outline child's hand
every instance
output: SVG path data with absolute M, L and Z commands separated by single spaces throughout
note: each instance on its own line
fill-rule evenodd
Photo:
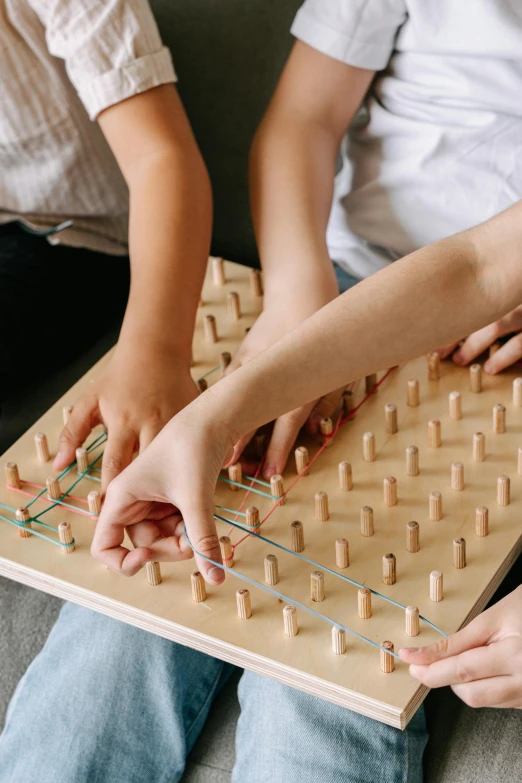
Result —
M 110 569 L 128 576 L 136 574 L 147 561 L 178 561 L 192 557 L 192 550 L 183 533 L 184 523 L 191 542 L 198 552 L 218 562 L 222 562 L 214 518 L 214 494 L 217 478 L 226 456 L 232 452 L 232 438 L 227 428 L 216 421 L 213 415 L 205 416 L 204 396 L 183 410 L 166 426 L 144 453 L 111 482 L 96 529 L 91 550 L 93 555 Z M 224 572 L 196 555 L 197 566 L 207 581 L 216 585 L 224 580 Z M 135 548 L 130 550 L 122 545 L 126 531 Z
M 522 585 L 475 619 L 465 628 L 434 645 L 419 649 L 415 648 L 400 650 L 400 657 L 410 665 L 410 674 L 430 688 L 449 685 L 459 698 L 472 707 L 522 708 Z
M 309 292 L 306 297 L 300 297 L 294 293 L 280 301 L 270 304 L 265 302 L 264 310 L 244 339 L 227 370 L 230 373 L 267 349 L 333 298 L 336 292 L 329 296 Z M 318 433 L 320 418 L 332 416 L 339 403 L 342 390 L 331 393 L 316 401 L 281 416 L 275 423 L 270 442 L 266 454 L 263 472 L 265 478 L 270 479 L 272 475 L 283 473 L 289 454 L 302 427 L 307 421 L 310 433 Z M 255 433 L 251 433 L 238 441 L 232 461 L 238 461 L 244 449 Z
M 104 424 L 108 433 L 102 464 L 102 491 L 106 490 L 108 485 L 131 461 L 135 450 L 143 451 L 167 422 L 180 410 L 197 397 L 197 389 L 190 375 L 188 363 L 173 356 L 172 352 L 148 346 L 146 350 L 140 351 L 140 346 L 134 344 L 119 344 L 104 373 L 90 385 L 85 393 L 74 405 L 73 411 L 60 436 L 59 450 L 53 465 L 56 470 L 61 470 L 75 460 L 75 449 L 83 444 L 93 427 L 100 423 Z
M 522 306 L 519 306 L 499 320 L 475 332 L 465 339 L 459 348 L 459 342 L 450 344 L 438 350 L 441 358 L 445 358 L 452 354 L 453 361 L 460 366 L 469 364 L 498 340 L 506 335 L 514 333 L 512 337 L 504 343 L 484 365 L 484 372 L 491 374 L 495 374 L 510 366 L 522 358 Z

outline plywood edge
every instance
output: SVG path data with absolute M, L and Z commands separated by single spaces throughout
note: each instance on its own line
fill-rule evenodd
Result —
M 0 575 L 92 610 L 212 656 L 271 678 L 317 697 L 325 699 L 342 707 L 377 720 L 399 729 L 404 729 L 428 691 L 421 685 L 406 710 L 364 696 L 351 690 L 338 687 L 323 679 L 306 674 L 294 668 L 276 663 L 272 660 L 180 625 L 85 589 L 0 557 Z

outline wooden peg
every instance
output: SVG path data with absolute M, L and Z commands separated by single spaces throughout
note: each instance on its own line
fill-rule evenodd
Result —
M 481 506 L 476 509 L 475 528 L 475 532 L 478 537 L 484 537 L 488 535 L 489 531 L 489 512 L 487 506 Z
M 237 484 L 242 484 L 242 467 L 240 463 L 236 463 L 236 464 L 229 466 L 228 471 L 229 481 L 236 483 L 230 484 L 229 485 L 230 490 L 235 491 L 240 491 L 242 486 L 237 486 Z
M 510 504 L 510 480 L 508 476 L 503 475 L 497 478 L 497 504 L 501 506 L 506 506 Z
M 516 407 L 522 407 L 522 377 L 516 377 L 513 382 L 513 405 Z
M 204 579 L 200 572 L 196 571 L 191 574 L 191 585 L 192 597 L 193 601 L 197 602 L 201 602 L 205 601 L 207 597 L 206 586 Z
M 364 506 L 361 510 L 360 518 L 361 530 L 361 535 L 365 537 L 370 537 L 374 535 L 374 524 L 373 509 L 368 506 Z
M 440 379 L 440 356 L 436 351 L 427 355 L 428 373 L 428 381 L 436 381 Z
M 236 592 L 236 596 L 238 617 L 241 619 L 249 619 L 252 614 L 251 604 L 250 593 L 248 589 L 241 589 Z
M 420 530 L 418 522 L 414 521 L 411 521 L 406 524 L 406 548 L 408 552 L 413 553 L 417 553 L 420 549 Z
M 337 655 L 343 655 L 346 651 L 346 635 L 345 630 L 336 626 L 332 626 L 332 649 L 333 653 Z
M 274 474 L 270 479 L 271 493 L 273 497 L 279 500 L 279 505 L 282 506 L 284 505 L 286 500 L 284 494 L 284 489 L 283 480 L 282 476 L 278 474 Z
M 431 492 L 429 496 L 429 519 L 433 521 L 441 521 L 443 512 L 442 509 L 442 496 L 441 492 L 436 490 Z
M 517 471 L 518 475 L 522 475 L 522 449 L 520 446 L 518 449 L 518 454 Z
M 476 393 L 482 392 L 482 367 L 479 363 L 475 363 L 470 366 L 469 371 L 470 388 L 471 392 Z
M 224 286 L 226 281 L 225 277 L 224 260 L 220 257 L 212 257 L 212 276 L 214 285 L 220 287 Z
M 366 588 L 360 588 L 358 591 L 358 614 L 359 618 L 364 619 L 369 619 L 372 615 L 372 606 L 371 593 L 370 589 Z
M 48 499 L 53 500 L 60 500 L 62 493 L 59 480 L 54 477 L 50 477 L 46 479 L 47 495 Z
M 69 554 L 73 553 L 75 548 L 74 545 L 70 546 L 73 542 L 73 538 L 71 526 L 69 522 L 65 521 L 58 524 L 58 530 L 59 540 L 62 545 L 61 549 L 64 554 Z
M 328 496 L 326 492 L 320 491 L 315 494 L 315 516 L 316 520 L 323 522 L 329 520 L 329 513 Z
M 228 311 L 230 318 L 234 321 L 238 321 L 242 318 L 240 299 L 238 292 L 230 292 L 227 296 Z
M 410 605 L 411 606 L 406 607 L 405 613 L 406 625 L 406 634 L 410 637 L 416 637 L 419 633 L 419 611 L 418 607 Z
M 397 505 L 397 482 L 395 477 L 390 476 L 383 479 L 383 490 L 384 502 L 386 506 L 391 507 Z
M 89 469 L 89 455 L 87 449 L 80 447 L 77 448 L 75 453 L 77 465 L 77 469 L 79 473 L 86 473 Z
M 246 509 L 246 513 L 245 522 L 246 526 L 252 529 L 251 533 L 257 534 L 259 533 L 260 523 L 259 512 L 256 506 L 251 506 Z
M 485 460 L 485 436 L 482 432 L 478 432 L 473 434 L 473 460 L 476 461 L 481 462 Z
M 146 577 L 148 582 L 151 586 L 155 586 L 159 585 L 162 581 L 160 563 L 156 561 L 149 561 L 145 563 L 146 567 Z
M 332 442 L 333 424 L 331 417 L 323 417 L 320 421 L 320 430 L 322 443 L 328 448 Z
M 62 408 L 63 425 L 67 424 L 71 414 L 73 410 L 73 406 L 71 405 L 67 405 Z
M 220 356 L 220 360 L 221 372 L 223 376 L 226 370 L 231 363 L 232 357 L 230 352 L 221 352 Z
M 348 542 L 345 538 L 341 538 L 336 540 L 335 545 L 335 551 L 336 567 L 343 569 L 349 567 L 349 546 Z
M 210 314 L 205 316 L 204 317 L 203 322 L 205 338 L 207 343 L 211 344 L 215 344 L 218 340 L 216 321 L 215 317 Z
M 262 276 L 260 271 L 253 268 L 250 272 L 250 283 L 251 291 L 254 297 L 263 297 L 263 285 Z
M 298 475 L 307 476 L 309 472 L 306 466 L 308 465 L 309 461 L 309 456 L 308 449 L 305 447 L 301 446 L 296 448 L 295 453 L 296 471 Z
M 87 499 L 88 503 L 89 513 L 94 516 L 98 516 L 101 511 L 101 493 L 95 490 L 93 490 L 88 493 Z
M 377 383 L 377 373 L 373 373 L 365 377 L 365 394 L 369 394 L 375 387 Z
M 17 522 L 24 525 L 24 527 L 18 527 L 18 534 L 20 538 L 28 538 L 32 536 L 32 533 L 29 531 L 32 529 L 30 513 L 28 509 L 24 507 L 19 507 L 15 513 L 15 517 Z
M 291 547 L 294 552 L 300 552 L 304 551 L 305 547 L 304 540 L 304 531 L 302 522 L 298 521 L 295 521 L 290 524 L 291 530 Z
M 343 413 L 347 415 L 353 412 L 354 408 L 354 396 L 352 390 L 345 390 L 342 395 L 342 399 Z
M 406 447 L 406 474 L 409 476 L 417 476 L 419 473 L 419 452 L 417 447 L 413 445 Z
M 460 392 L 456 391 L 452 391 L 449 395 L 449 415 L 452 420 L 460 420 L 462 417 L 462 403 L 461 396 Z
M 466 565 L 466 543 L 464 538 L 455 538 L 453 541 L 453 566 L 457 569 L 463 569 Z
M 233 553 L 233 549 L 232 545 L 231 540 L 228 536 L 221 536 L 219 539 L 220 550 L 223 563 L 227 568 L 232 568 L 234 564 Z
M 434 602 L 439 602 L 443 600 L 443 576 L 441 571 L 435 570 L 430 573 L 430 600 Z
M 291 637 L 295 637 L 298 633 L 298 628 L 297 611 L 295 606 L 291 605 L 284 606 L 283 612 L 284 632 L 286 636 Z
M 464 466 L 462 462 L 456 462 L 452 463 L 451 470 L 451 486 L 452 490 L 457 491 L 462 491 L 464 488 Z
M 498 434 L 502 434 L 506 432 L 505 418 L 505 414 L 506 410 L 504 405 L 500 404 L 493 405 L 493 429 L 494 433 Z
M 391 585 L 395 584 L 396 580 L 396 559 L 395 554 L 389 553 L 383 556 L 382 563 L 383 574 L 382 579 L 383 583 L 387 585 Z
M 499 342 L 497 341 L 489 347 L 489 358 L 491 358 L 500 348 L 501 347 Z
M 412 378 L 408 380 L 407 387 L 407 405 L 410 407 L 418 407 L 420 402 L 419 387 L 419 382 L 416 378 Z
M 434 419 L 428 422 L 428 443 L 429 447 L 434 448 L 439 448 L 441 445 L 441 425 L 439 420 Z
M 380 658 L 380 668 L 383 673 L 390 673 L 394 671 L 395 667 L 395 663 L 394 656 L 389 653 L 394 653 L 394 644 L 390 641 L 386 640 L 381 643 Z
M 341 462 L 338 467 L 339 477 L 339 486 L 342 491 L 348 491 L 352 490 L 353 486 L 352 471 L 351 464 L 347 462 Z
M 376 450 L 375 435 L 371 432 L 366 432 L 363 436 L 363 457 L 364 461 L 371 462 L 376 459 Z
M 17 464 L 14 462 L 7 462 L 5 466 L 5 471 L 6 485 L 8 488 L 19 489 L 21 488 L 21 482 L 20 478 Z
M 272 554 L 267 554 L 264 559 L 264 565 L 265 581 L 267 585 L 276 585 L 279 581 L 278 561 L 276 555 Z
M 325 597 L 324 574 L 320 571 L 314 571 L 311 575 L 311 597 L 312 601 L 317 602 L 322 602 Z
M 206 379 L 205 378 L 201 378 L 197 380 L 197 384 L 200 395 L 208 389 L 208 383 Z
M 50 455 L 47 438 L 45 434 L 41 432 L 35 433 L 34 439 L 36 450 L 37 457 L 40 462 L 44 463 L 50 461 Z
M 390 434 L 394 434 L 398 432 L 398 424 L 397 405 L 389 403 L 385 405 L 385 429 L 386 433 Z

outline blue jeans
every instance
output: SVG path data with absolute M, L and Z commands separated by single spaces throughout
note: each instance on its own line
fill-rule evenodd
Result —
M 21 680 L 11 702 L 0 742 L 0 783 L 175 783 L 182 776 L 186 759 L 204 725 L 211 706 L 235 668 L 226 663 L 71 604 L 66 604 L 44 647 Z M 242 676 L 238 692 L 241 708 L 236 737 L 236 758 L 232 783 L 420 783 L 422 779 L 422 755 L 428 737 L 422 707 L 403 732 L 246 670 Z M 358 281 L 338 270 L 342 290 Z

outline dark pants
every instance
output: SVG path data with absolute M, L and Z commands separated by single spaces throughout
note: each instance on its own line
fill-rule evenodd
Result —
M 14 222 L 0 227 L 0 402 L 13 394 L 18 384 L 29 378 L 38 378 L 70 362 L 88 348 L 112 325 L 123 316 L 128 296 L 130 274 L 128 257 L 118 257 L 62 245 L 52 246 L 45 237 L 28 234 Z

